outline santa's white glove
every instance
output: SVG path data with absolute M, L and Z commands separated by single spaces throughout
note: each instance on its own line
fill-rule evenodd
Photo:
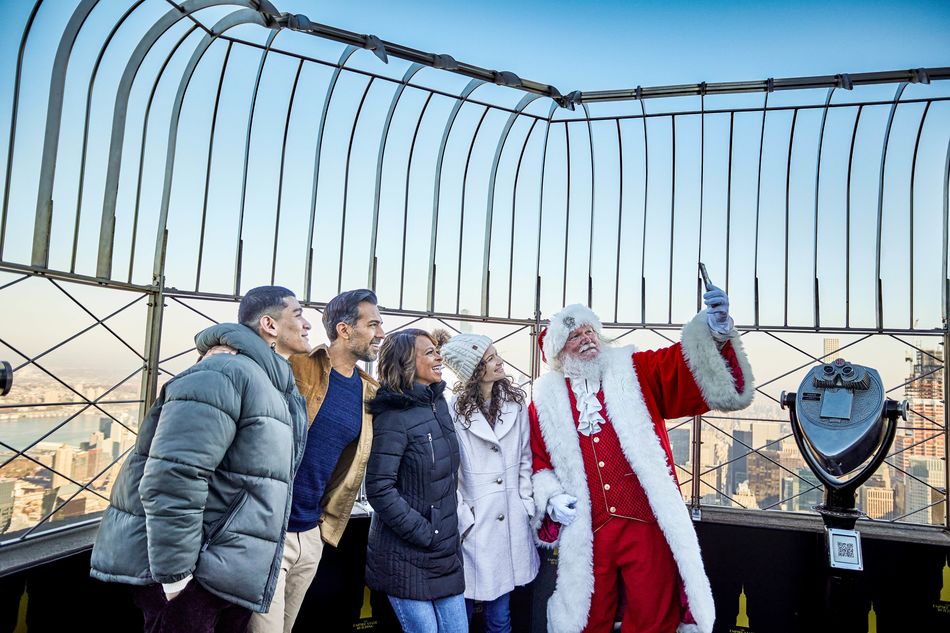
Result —
M 703 294 L 703 300 L 707 307 L 706 311 L 708 327 L 715 333 L 722 335 L 728 335 L 733 330 L 734 324 L 733 320 L 729 315 L 729 302 L 728 297 L 724 291 L 717 287 L 710 285 L 708 290 Z
M 575 520 L 577 511 L 575 507 L 577 499 L 569 494 L 564 493 L 553 496 L 549 500 L 547 506 L 547 511 L 553 520 L 564 526 L 568 526 Z

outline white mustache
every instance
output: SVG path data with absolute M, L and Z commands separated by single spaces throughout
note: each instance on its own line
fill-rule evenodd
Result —
M 592 349 L 596 349 L 596 345 L 592 343 L 591 343 L 584 346 L 580 349 L 581 354 L 582 353 Z

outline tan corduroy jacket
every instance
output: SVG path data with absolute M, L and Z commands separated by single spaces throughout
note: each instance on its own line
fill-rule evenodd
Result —
M 361 431 L 359 437 L 344 449 L 326 487 L 322 502 L 324 510 L 320 527 L 323 540 L 334 547 L 338 545 L 351 514 L 354 503 L 363 479 L 372 444 L 372 415 L 363 408 L 362 413 Z M 331 365 L 327 345 L 316 346 L 309 354 L 294 354 L 290 360 L 298 389 L 306 400 L 308 418 L 311 426 L 324 400 L 328 387 Z M 357 367 L 362 380 L 364 403 L 375 395 L 379 383 Z

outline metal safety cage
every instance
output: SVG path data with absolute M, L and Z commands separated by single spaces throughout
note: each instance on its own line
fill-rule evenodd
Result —
M 0 228 L 0 297 L 41 324 L 62 300 L 93 321 L 85 328 L 61 311 L 75 337 L 48 340 L 4 320 L 0 350 L 15 366 L 18 384 L 61 382 L 68 386 L 118 365 L 99 340 L 82 347 L 81 362 L 44 364 L 44 355 L 95 334 L 133 354 L 129 373 L 116 386 L 138 383 L 120 415 L 101 410 L 110 388 L 43 405 L 62 425 L 22 443 L 0 441 L 0 521 L 11 542 L 97 517 L 140 416 L 164 379 L 194 361 L 190 339 L 204 324 L 233 318 L 236 300 L 250 287 L 278 282 L 297 291 L 306 307 L 318 310 L 340 290 L 366 286 L 376 290 L 390 328 L 422 323 L 491 334 L 524 388 L 545 369 L 534 343 L 545 317 L 566 303 L 584 302 L 600 314 L 611 335 L 645 348 L 668 344 L 702 304 L 697 262 L 730 294 L 731 308 L 759 377 L 757 402 L 750 411 L 669 422 L 683 498 L 692 506 L 806 511 L 816 486 L 788 455 L 789 431 L 777 408 L 778 391 L 797 381 L 809 365 L 841 351 L 890 365 L 888 389 L 908 394 L 915 414 L 901 429 L 883 481 L 867 485 L 892 492 L 867 495 L 876 519 L 947 526 L 946 398 L 948 188 L 950 180 L 950 67 L 587 92 L 556 87 L 288 14 L 264 0 L 156 0 L 37 2 L 9 7 L 0 75 L 0 146 L 6 147 Z M 131 433 L 65 441 L 56 432 L 93 409 Z M 5 425 L 41 403 L 4 399 Z M 125 318 L 121 333 L 109 323 Z

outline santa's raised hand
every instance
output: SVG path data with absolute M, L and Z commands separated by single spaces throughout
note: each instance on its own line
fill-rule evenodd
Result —
M 729 313 L 729 300 L 727 294 L 719 288 L 710 284 L 702 297 L 706 306 L 707 320 L 708 327 L 714 332 L 723 335 L 727 335 L 733 330 L 734 322 Z

